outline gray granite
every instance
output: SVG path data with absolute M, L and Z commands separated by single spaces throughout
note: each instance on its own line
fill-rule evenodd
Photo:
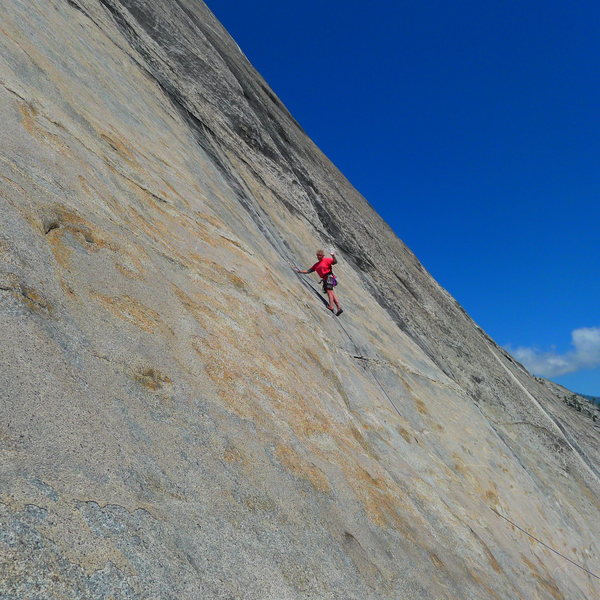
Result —
M 600 596 L 598 580 L 528 537 L 496 514 L 504 515 L 577 564 L 599 571 L 598 425 L 565 401 L 568 391 L 531 375 L 482 331 L 314 145 L 203 3 L 195 0 L 51 0 L 36 3 L 9 0 L 0 6 L 0 366 L 0 598 L 7 599 L 382 599 L 478 600 L 526 598 L 582 600 Z M 339 250 L 338 276 L 345 313 L 337 320 L 325 311 L 315 279 L 296 277 L 289 265 L 309 265 L 316 247 L 333 245 Z

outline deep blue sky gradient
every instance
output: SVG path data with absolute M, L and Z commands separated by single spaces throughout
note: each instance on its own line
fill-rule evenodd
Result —
M 354 0 L 254 2 L 207 0 L 210 7 L 311 138 L 322 149 L 410 247 L 436 279 L 463 305 L 476 322 L 500 344 L 568 351 L 572 329 L 599 326 L 600 117 L 600 3 L 519 0 L 358 2 Z M 574 390 L 600 396 L 600 367 L 555 379 Z

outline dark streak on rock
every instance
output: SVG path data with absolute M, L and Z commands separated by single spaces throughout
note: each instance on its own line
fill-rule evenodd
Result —
M 87 14 L 80 5 L 79 5 L 73 0 L 65 0 L 66 3 L 73 8 L 78 11 L 82 13 L 86 16 L 89 17 Z
M 57 221 L 53 221 L 48 224 L 44 226 L 44 234 L 46 235 L 52 231 L 59 228 L 60 225 Z

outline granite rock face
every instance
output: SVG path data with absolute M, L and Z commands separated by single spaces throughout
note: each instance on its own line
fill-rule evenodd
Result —
M 485 335 L 307 137 L 207 8 L 198 0 L 6 0 L 0 7 L 0 335 L 0 599 L 401 599 L 588 599 L 600 597 L 600 581 L 509 524 L 500 514 L 587 570 L 599 573 L 599 438 L 597 426 L 562 400 L 566 391 L 531 375 Z M 338 320 L 325 310 L 314 279 L 297 277 L 289 265 L 310 265 L 316 248 L 333 244 L 339 251 L 339 289 L 346 311 Z

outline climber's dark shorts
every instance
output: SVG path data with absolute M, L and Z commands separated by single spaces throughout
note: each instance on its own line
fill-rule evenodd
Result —
M 325 294 L 328 290 L 332 290 L 334 289 L 333 280 L 332 282 L 333 277 L 330 273 L 329 275 L 322 279 L 323 292 L 325 292 Z

